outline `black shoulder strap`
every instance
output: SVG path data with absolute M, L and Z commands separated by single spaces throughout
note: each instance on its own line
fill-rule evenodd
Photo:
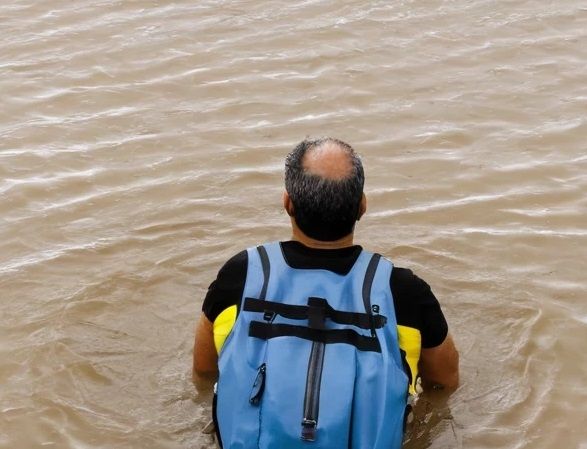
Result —
M 369 316 L 371 332 L 372 336 L 375 336 L 375 324 L 372 310 L 371 305 L 371 291 L 374 278 L 381 256 L 378 254 L 373 254 L 367 268 L 363 285 L 362 293 L 365 310 L 368 316 Z
M 371 292 L 375 274 L 381 257 L 378 253 L 372 256 L 367 268 L 363 284 L 362 293 L 366 314 L 350 313 L 332 309 L 323 298 L 309 298 L 307 306 L 288 305 L 265 300 L 270 272 L 270 264 L 266 249 L 262 246 L 257 247 L 261 260 L 264 277 L 263 287 L 259 298 L 245 298 L 245 310 L 257 312 L 264 311 L 266 315 L 274 316 L 278 314 L 294 319 L 311 319 L 312 309 L 320 308 L 320 320 L 324 319 L 326 315 L 334 321 L 351 324 L 360 327 L 371 329 L 371 337 L 362 335 L 351 329 L 324 329 L 320 326 L 298 326 L 287 324 L 273 324 L 272 319 L 264 318 L 270 322 L 251 321 L 249 327 L 249 336 L 266 340 L 278 337 L 291 336 L 323 343 L 345 343 L 353 345 L 359 350 L 381 352 L 381 348 L 375 330 L 386 325 L 386 318 L 381 316 L 374 317 L 371 307 Z
M 270 273 L 270 263 L 268 255 L 266 250 L 264 246 L 257 246 L 257 250 L 259 254 L 261 261 L 263 272 L 264 279 L 262 289 L 260 295 L 258 299 L 265 300 L 267 291 Z

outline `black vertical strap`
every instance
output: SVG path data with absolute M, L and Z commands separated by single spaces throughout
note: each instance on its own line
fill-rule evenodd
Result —
M 372 309 L 371 308 L 371 291 L 374 278 L 378 265 L 379 261 L 381 257 L 379 254 L 373 254 L 367 268 L 363 285 L 362 293 L 363 299 L 364 304 L 366 312 L 369 316 L 371 330 L 371 334 L 373 337 L 376 335 L 375 330 L 375 326 Z
M 220 449 L 223 449 L 223 445 L 220 433 L 219 425 L 217 417 L 217 393 L 215 392 L 213 396 L 212 409 L 212 414 L 215 434 L 216 436 L 217 443 Z
M 260 295 L 258 299 L 265 300 L 268 286 L 270 271 L 270 263 L 268 255 L 266 249 L 262 246 L 257 246 L 257 250 L 259 254 L 261 261 L 263 272 L 264 280 L 262 289 Z

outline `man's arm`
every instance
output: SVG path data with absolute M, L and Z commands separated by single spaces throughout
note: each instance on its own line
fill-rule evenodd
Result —
M 451 390 L 457 389 L 459 382 L 459 355 L 452 338 L 449 333 L 441 344 L 432 348 L 422 348 L 419 366 L 420 373 L 425 384 L 435 386 L 439 386 Z
M 202 314 L 196 326 L 193 356 L 193 380 L 197 388 L 200 381 L 208 383 L 215 381 L 217 376 L 217 361 L 218 357 L 214 342 L 214 328 L 213 323 L 224 310 L 239 303 L 243 293 L 248 264 L 248 255 L 246 249 L 229 259 L 219 271 L 216 279 L 210 285 L 202 306 Z
M 217 361 L 218 357 L 214 344 L 213 327 L 213 323 L 209 321 L 203 313 L 196 326 L 194 347 L 193 352 L 193 381 L 197 386 L 203 382 L 208 383 L 212 380 L 215 380 L 217 376 Z

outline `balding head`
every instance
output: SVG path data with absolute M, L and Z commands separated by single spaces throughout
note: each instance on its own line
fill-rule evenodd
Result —
M 299 228 L 308 236 L 314 239 L 324 241 L 335 241 L 353 232 L 355 222 L 359 218 L 363 194 L 364 176 L 361 162 L 350 145 L 333 138 L 323 138 L 314 140 L 304 140 L 286 157 L 285 181 L 287 193 L 293 204 L 293 216 Z
M 329 180 L 341 180 L 349 177 L 353 169 L 352 159 L 348 147 L 346 147 L 340 142 L 332 139 L 328 139 L 313 147 L 306 151 L 302 160 L 302 166 L 307 173 Z

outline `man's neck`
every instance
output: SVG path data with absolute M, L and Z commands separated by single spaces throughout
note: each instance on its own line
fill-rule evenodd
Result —
M 314 239 L 304 234 L 295 223 L 292 223 L 292 240 L 297 241 L 308 247 L 312 248 L 321 249 L 338 249 L 353 246 L 354 238 L 354 233 L 351 233 L 344 237 L 338 240 L 332 241 L 323 241 Z

